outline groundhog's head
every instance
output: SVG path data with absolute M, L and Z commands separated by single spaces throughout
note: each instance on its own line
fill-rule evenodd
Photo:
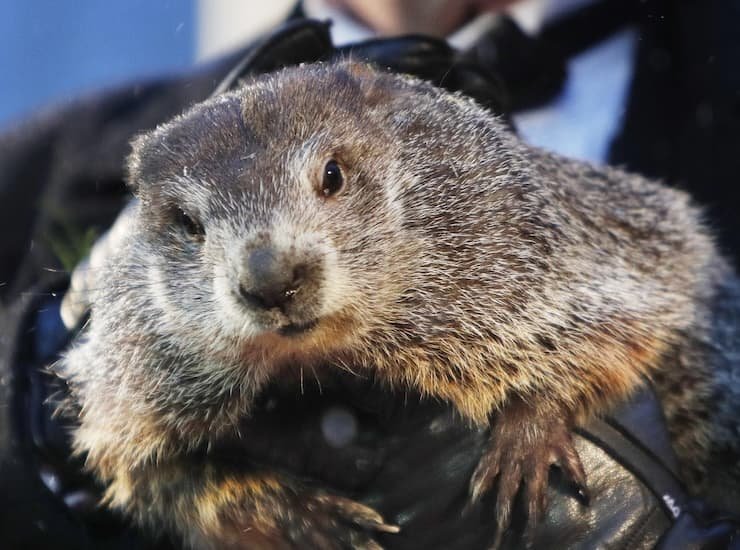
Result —
M 330 348 L 384 323 L 408 324 L 414 315 L 439 322 L 439 310 L 422 315 L 429 293 L 455 301 L 454 291 L 437 288 L 450 283 L 445 275 L 468 277 L 471 262 L 481 262 L 465 250 L 478 247 L 466 235 L 482 232 L 508 246 L 512 240 L 495 232 L 510 229 L 512 239 L 522 233 L 508 213 L 499 228 L 454 226 L 482 218 L 473 209 L 492 210 L 466 191 L 470 174 L 486 170 L 494 178 L 497 166 L 488 166 L 481 150 L 507 137 L 494 118 L 470 102 L 413 79 L 380 72 L 362 64 L 343 63 L 298 67 L 256 79 L 235 92 L 210 100 L 137 140 L 130 161 L 130 182 L 140 198 L 138 240 L 157 252 L 150 255 L 155 280 L 165 281 L 159 301 L 168 315 L 197 335 L 216 333 L 263 345 L 261 349 L 317 350 Z M 501 205 L 518 193 L 516 186 L 501 190 Z M 506 167 L 506 149 L 496 159 Z M 497 272 L 494 261 L 486 269 Z

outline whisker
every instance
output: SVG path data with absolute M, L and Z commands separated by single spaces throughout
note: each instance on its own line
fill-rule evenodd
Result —
M 316 381 L 318 387 L 319 395 L 323 395 L 322 386 L 319 378 L 317 375 L 315 370 L 313 366 L 311 366 L 311 368 L 314 378 Z
M 351 369 L 349 365 L 342 360 L 339 360 L 335 365 L 339 368 L 351 374 L 356 377 L 361 379 L 365 379 L 366 377 L 358 373 Z

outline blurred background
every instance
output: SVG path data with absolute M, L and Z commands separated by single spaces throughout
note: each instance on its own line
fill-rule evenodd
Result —
M 294 0 L 107 0 L 77 0 L 70 2 L 55 0 L 0 0 L 0 130 L 41 106 L 73 98 L 92 90 L 170 72 L 176 72 L 196 63 L 205 62 L 236 47 L 283 19 L 295 4 Z

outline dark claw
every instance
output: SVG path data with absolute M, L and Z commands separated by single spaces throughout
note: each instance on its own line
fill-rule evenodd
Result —
M 401 530 L 398 526 L 386 523 L 382 516 L 377 512 L 369 507 L 352 500 L 342 497 L 331 495 L 320 495 L 314 498 L 319 503 L 326 507 L 327 511 L 334 511 L 338 517 L 349 523 L 374 531 L 386 533 L 397 533 Z
M 534 528 L 546 514 L 549 468 L 557 465 L 576 488 L 579 502 L 588 503 L 586 476 L 571 437 L 571 425 L 566 422 L 567 415 L 541 412 L 520 400 L 514 400 L 503 410 L 492 427 L 488 449 L 481 459 L 471 479 L 467 510 L 481 499 L 484 494 L 496 485 L 495 518 L 497 529 L 495 548 L 499 545 L 504 533 L 511 521 L 513 503 L 518 492 L 522 489 L 527 515 L 527 523 L 525 529 L 525 540 L 531 540 Z
M 500 454 L 497 448 L 488 448 L 487 453 L 481 458 L 470 482 L 469 501 L 469 506 L 478 503 L 482 497 L 493 485 L 500 472 Z
M 567 479 L 573 484 L 577 497 L 582 504 L 587 505 L 590 499 L 588 494 L 586 476 L 581 462 L 573 445 L 571 437 L 569 435 L 569 447 L 565 448 L 560 448 L 557 464 Z
M 539 523 L 547 507 L 547 487 L 549 468 L 537 468 L 529 479 L 525 480 L 525 500 L 527 504 L 528 525 L 533 527 Z
M 401 529 L 396 525 L 387 523 L 379 513 L 370 507 L 345 497 L 333 495 L 296 485 L 289 501 L 278 500 L 272 510 L 266 510 L 262 513 L 275 512 L 273 522 L 276 532 L 264 533 L 268 540 L 273 541 L 275 548 L 319 548 L 327 550 L 338 550 L 349 548 L 364 550 L 378 550 L 383 549 L 375 537 L 380 533 L 398 533 Z M 256 543 L 250 539 L 245 542 L 251 547 L 264 547 L 264 542 Z M 244 519 L 246 524 L 250 524 L 251 516 Z M 280 538 L 275 540 L 276 533 Z
M 576 497 L 581 504 L 585 506 L 590 506 L 590 495 L 586 487 L 575 486 Z
M 497 527 L 499 532 L 503 532 L 508 526 L 510 522 L 514 498 L 516 495 L 522 482 L 522 472 L 520 463 L 516 461 L 508 468 L 501 471 L 496 498 L 495 513 Z
M 373 533 L 397 533 L 401 530 L 398 526 L 386 523 L 383 517 L 370 507 L 344 497 L 320 493 L 310 497 L 305 506 L 308 513 L 301 523 L 307 524 L 307 540 L 303 536 L 299 536 L 291 542 L 297 543 L 300 548 L 306 546 L 321 548 L 342 548 L 346 546 L 360 549 L 377 550 L 382 548 L 374 538 Z

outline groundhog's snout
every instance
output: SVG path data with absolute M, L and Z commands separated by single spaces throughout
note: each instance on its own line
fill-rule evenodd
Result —
M 267 313 L 271 318 L 279 314 L 287 324 L 303 323 L 313 319 L 317 313 L 319 297 L 320 281 L 322 270 L 317 259 L 301 254 L 288 254 L 270 246 L 261 246 L 248 251 L 245 256 L 239 273 L 238 288 L 239 297 L 247 307 L 261 316 Z
M 284 312 L 287 306 L 293 302 L 294 298 L 301 290 L 307 271 L 307 266 L 302 263 L 295 263 L 282 257 L 272 248 L 256 248 L 248 254 L 239 279 L 239 293 L 242 299 L 252 308 L 265 310 L 278 309 Z

